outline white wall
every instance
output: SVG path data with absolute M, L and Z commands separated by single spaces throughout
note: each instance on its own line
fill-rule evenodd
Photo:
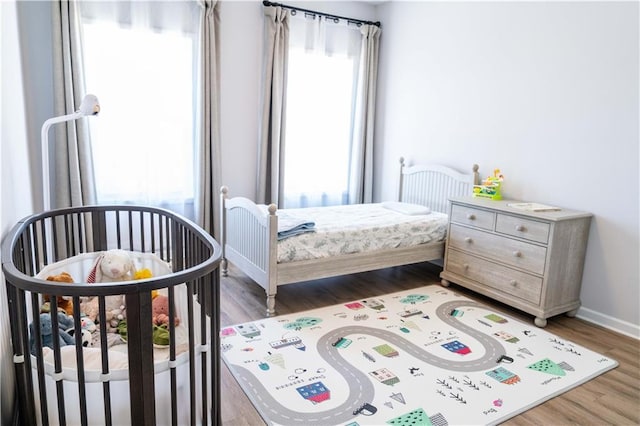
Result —
M 2 1 L 0 5 L 0 38 L 1 42 L 0 91 L 0 174 L 1 178 L 0 191 L 0 236 L 4 238 L 17 221 L 33 212 L 31 200 L 31 182 L 28 165 L 27 144 L 27 135 L 23 81 L 17 14 L 16 1 Z M 14 376 L 12 352 L 10 341 L 10 330 L 8 326 L 8 310 L 3 275 L 0 271 L 0 325 L 0 363 L 0 424 L 11 424 L 14 394 L 13 389 Z
M 40 129 L 45 120 L 54 116 L 53 87 L 52 24 L 52 1 L 17 1 L 17 11 L 18 27 L 23 65 L 22 70 L 24 81 L 23 91 L 25 107 L 28 112 L 25 117 L 27 128 L 27 142 L 29 157 L 29 168 L 32 182 L 34 186 L 34 206 L 37 212 L 43 209 L 42 191 L 41 148 Z M 55 131 L 51 129 L 49 135 L 50 146 L 55 146 Z
M 221 56 L 221 129 L 222 151 L 222 182 L 229 187 L 232 196 L 255 198 L 257 153 L 260 69 L 262 49 L 262 7 L 260 3 L 252 2 L 235 2 L 223 1 L 220 6 Z
M 578 315 L 635 336 L 640 337 L 639 212 L 638 2 L 390 2 L 377 7 L 383 24 L 377 117 L 375 194 L 377 199 L 394 197 L 396 189 L 397 158 L 402 155 L 415 162 L 442 162 L 466 171 L 477 162 L 485 175 L 500 167 L 505 176 L 505 196 L 593 212 L 581 297 L 583 306 Z

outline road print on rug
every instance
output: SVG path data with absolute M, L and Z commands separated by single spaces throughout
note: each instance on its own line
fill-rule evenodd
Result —
M 273 425 L 419 425 L 494 424 L 502 422 L 617 366 L 617 362 L 527 323 L 510 318 L 496 310 L 437 285 L 432 285 L 373 298 L 226 327 L 221 332 L 223 359 L 264 420 Z

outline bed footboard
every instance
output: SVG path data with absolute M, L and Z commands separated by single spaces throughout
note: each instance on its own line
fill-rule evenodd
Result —
M 228 261 L 230 261 L 252 279 L 262 286 L 267 294 L 267 315 L 275 314 L 275 296 L 277 292 L 277 226 L 276 205 L 271 203 L 266 209 L 260 207 L 250 200 L 243 197 L 228 198 L 228 188 L 224 186 L 221 189 L 221 221 L 222 273 L 225 277 L 228 272 Z

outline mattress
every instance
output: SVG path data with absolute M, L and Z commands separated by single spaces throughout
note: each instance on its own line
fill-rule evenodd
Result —
M 278 241 L 278 263 L 325 258 L 349 254 L 407 247 L 444 241 L 447 227 L 447 214 L 432 212 L 425 214 L 408 214 L 385 207 L 382 203 L 365 204 L 278 210 L 277 214 L 315 223 L 315 232 L 308 232 Z

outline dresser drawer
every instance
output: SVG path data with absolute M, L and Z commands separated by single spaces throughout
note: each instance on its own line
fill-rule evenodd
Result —
M 544 272 L 546 253 L 546 247 L 544 247 L 470 228 L 452 224 L 450 228 L 450 233 L 448 242 L 451 247 L 487 258 L 499 263 L 503 263 L 542 275 Z
M 542 287 L 542 278 L 531 275 L 496 264 L 456 250 L 448 250 L 447 256 L 446 270 L 453 273 L 460 275 L 484 285 L 522 299 L 534 304 L 539 304 Z
M 495 213 L 488 211 L 454 204 L 452 205 L 451 218 L 451 222 L 459 223 L 469 225 L 483 229 L 492 230 L 494 225 L 495 217 Z
M 550 224 L 546 223 L 510 215 L 498 214 L 496 221 L 496 232 L 502 233 L 542 243 L 547 244 L 550 231 Z

